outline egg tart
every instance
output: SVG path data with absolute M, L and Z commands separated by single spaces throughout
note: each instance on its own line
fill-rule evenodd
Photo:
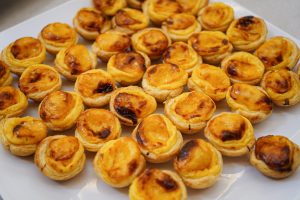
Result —
M 159 25 L 169 17 L 173 14 L 183 12 L 183 8 L 182 7 L 177 1 L 171 0 L 147 0 L 143 3 L 142 8 L 144 13 L 148 15 L 150 19 L 154 24 Z
M 223 70 L 218 67 L 211 65 L 205 64 L 201 64 L 195 68 L 192 73 L 192 75 L 188 80 L 188 84 L 187 84 L 190 91 L 196 91 L 203 92 L 215 101 L 220 101 L 224 99 L 226 95 L 227 91 L 231 84 L 230 85 L 230 80 Z
M 226 100 L 228 105 L 233 112 L 240 114 L 245 117 L 249 119 L 252 123 L 256 123 L 262 121 L 268 117 L 272 112 L 273 107 L 272 102 L 268 95 L 261 87 L 249 85 L 248 84 L 236 83 L 231 86 L 228 90 L 226 96 Z
M 97 64 L 97 58 L 95 54 L 88 50 L 87 46 L 77 44 L 79 45 L 73 45 L 67 48 L 64 48 L 60 50 L 55 59 L 55 69 L 65 77 L 71 81 L 75 81 L 78 76 L 79 75 L 87 71 L 95 68 Z
M 129 196 L 130 200 L 153 199 L 176 200 L 187 200 L 187 192 L 184 184 L 179 176 L 175 173 L 169 170 L 151 169 L 146 169 L 141 175 L 134 180 L 129 189 Z
M 13 80 L 13 78 L 10 71 L 8 66 L 2 61 L 0 59 L 0 87 L 2 86 L 6 86 L 11 85 L 11 84 Z
M 165 30 L 173 41 L 187 41 L 192 34 L 201 31 L 201 27 L 200 23 L 196 20 L 195 16 L 190 14 L 184 13 L 180 13 L 169 16 L 162 24 L 162 29 Z
M 209 3 L 209 0 L 175 0 L 182 6 L 183 12 L 188 13 L 194 15 L 195 15 L 203 8 Z
M 223 166 L 223 162 L 222 157 L 219 151 L 209 143 L 201 139 L 194 139 L 185 143 L 181 149 L 181 150 L 177 156 L 174 160 L 173 164 L 175 169 L 182 179 L 186 186 L 196 189 L 202 189 L 210 187 L 215 184 L 222 172 Z
M 203 32 L 193 34 L 188 40 L 188 44 L 192 46 L 197 53 L 203 58 L 204 62 L 208 63 L 209 64 L 219 64 L 226 56 L 230 55 L 233 49 L 232 45 L 229 41 L 227 36 L 223 33 L 219 31 L 201 31 Z
M 103 33 L 107 31 L 111 28 L 111 23 L 109 19 L 104 15 L 104 13 L 94 8 L 81 8 L 76 14 L 76 15 L 73 19 L 73 24 L 76 31 L 84 38 L 88 40 L 95 40 L 100 33 Z
M 211 118 L 214 113 L 216 109 L 216 106 L 213 100 L 208 96 L 201 92 L 194 91 L 192 92 L 187 92 L 165 102 L 164 110 L 165 114 L 172 122 L 177 128 L 179 130 L 183 133 L 188 134 L 194 134 L 198 132 L 203 129 L 206 125 L 207 121 Z
M 250 16 L 247 16 L 240 18 L 233 21 L 230 25 L 227 31 L 227 35 L 229 39 L 229 40 L 233 45 L 235 50 L 252 52 L 265 42 L 268 32 L 267 27 L 263 19 L 257 18 L 259 17 Z
M 94 7 L 98 10 L 102 11 L 105 15 L 112 16 L 116 14 L 118 10 L 119 10 L 126 7 L 127 5 L 127 4 L 126 0 L 93 0 Z
M 75 83 L 74 89 L 81 97 L 85 105 L 89 106 L 90 107 L 100 107 L 108 104 L 113 91 L 117 88 L 116 87 L 114 80 L 113 81 L 112 76 L 105 71 L 100 69 L 93 69 L 95 70 L 90 70 L 78 76 L 78 77 Z
M 39 106 L 38 111 L 40 117 L 45 123 L 49 129 L 56 131 L 63 131 L 71 128 L 76 123 L 77 119 L 84 108 L 81 98 L 77 93 L 71 92 L 59 91 L 55 91 L 46 96 L 41 102 Z
M 145 72 L 147 67 L 151 65 L 151 61 L 147 55 L 141 52 L 137 52 L 131 51 L 133 52 L 128 52 L 118 53 L 110 58 L 107 64 L 107 72 L 112 75 L 115 81 L 119 82 L 122 86 L 134 85 L 140 82 Z
M 225 4 L 221 2 L 217 2 L 209 5 L 204 8 L 200 11 L 198 15 L 198 19 L 201 25 L 204 30 L 213 31 L 222 31 L 222 32 L 226 31 L 229 26 L 234 19 L 234 12 L 233 8 L 229 5 Z
M 129 87 L 118 88 L 112 95 L 110 101 L 110 109 L 119 119 L 122 124 L 129 126 L 134 126 L 138 124 L 141 120 L 152 113 L 156 111 L 157 104 L 154 97 L 144 92 L 142 88 L 135 86 L 127 86 Z
M 77 138 L 72 136 L 58 135 L 50 136 L 44 139 L 38 146 L 35 154 L 34 161 L 36 165 L 41 171 L 44 175 L 53 180 L 60 181 L 68 180 L 74 177 L 80 173 L 83 169 L 85 165 L 86 159 L 84 152 L 84 148 Z
M 137 9 L 142 9 L 142 6 L 145 0 L 127 0 L 127 4 L 131 7 Z
M 123 52 L 129 51 L 131 47 L 131 41 L 130 37 L 126 34 L 118 31 L 112 30 L 106 32 L 101 34 L 97 37 L 95 42 L 93 43 L 92 48 L 93 52 L 104 62 L 108 61 L 110 57 L 118 53 Z
M 171 40 L 167 33 L 161 29 L 157 28 L 146 28 L 146 29 L 139 31 L 136 33 L 132 35 L 132 45 L 135 50 L 138 51 L 142 52 L 148 55 L 150 59 L 156 59 L 160 58 L 165 51 L 171 44 Z
M 252 85 L 254 85 L 258 84 L 261 80 L 265 71 L 265 68 L 263 63 L 255 56 L 249 53 L 245 52 L 236 52 L 222 60 L 221 65 L 221 67 L 233 83 L 244 83 Z
M 124 8 L 120 10 L 116 13 L 116 14 L 112 19 L 112 24 L 113 28 L 120 31 L 128 34 L 132 34 L 149 26 L 149 19 L 142 11 L 130 8 Z
M 40 101 L 46 96 L 50 93 L 58 90 L 61 88 L 62 82 L 59 74 L 54 68 L 47 65 L 40 64 L 36 64 L 29 67 L 23 72 L 19 80 L 19 87 L 22 92 L 29 98 L 34 100 L 35 101 Z
M 271 70 L 266 73 L 265 74 L 261 82 L 261 84 L 262 88 L 266 91 L 271 99 L 276 105 L 281 106 L 291 106 L 297 104 L 300 100 L 300 82 L 297 74 L 292 71 L 290 71 L 286 69 L 279 69 L 277 70 Z
M 282 179 L 292 175 L 296 171 L 300 164 L 300 150 L 299 146 L 284 136 L 279 136 L 270 135 L 262 137 L 257 139 L 255 146 L 251 153 L 250 159 L 250 163 L 259 171 L 266 176 L 276 179 Z
M 180 133 L 168 118 L 161 114 L 153 114 L 144 118 L 134 130 L 131 135 L 133 139 L 137 142 L 140 149 L 142 153 L 148 162 L 155 163 L 163 163 L 168 161 L 173 158 L 173 156 L 177 154 L 182 146 L 183 140 L 181 133 Z
M 1 58 L 2 62 L 8 66 L 11 72 L 15 73 L 19 75 L 28 67 L 35 64 L 39 64 L 43 62 L 46 58 L 46 49 L 42 42 L 39 40 L 35 38 L 31 37 L 22 37 L 11 43 L 5 48 L 3 50 L 1 54 Z
M 208 122 L 204 132 L 205 136 L 214 147 L 221 152 L 223 156 L 235 157 L 244 155 L 248 153 L 255 143 L 255 139 L 254 130 L 252 125 L 250 121 L 246 118 L 238 114 L 234 113 L 222 113 L 215 116 Z
M 28 106 L 28 102 L 26 96 L 20 90 L 10 86 L 2 86 L 4 87 L 0 87 L 0 121 L 2 118 L 11 117 L 16 117 L 22 115 L 26 110 Z
M 254 54 L 262 61 L 265 66 L 266 70 L 269 70 L 285 68 L 293 69 L 295 65 L 296 65 L 298 61 L 300 56 L 299 49 L 296 43 L 289 39 L 284 37 L 274 37 L 268 40 L 257 49 Z
M 48 53 L 55 54 L 57 54 L 62 48 L 66 48 L 71 46 L 77 43 L 78 37 L 76 31 L 67 24 L 56 22 L 58 23 L 53 23 L 49 24 L 42 29 L 39 35 L 39 38 L 45 46 Z
M 28 156 L 34 154 L 36 150 L 37 146 L 47 135 L 47 126 L 41 120 L 30 117 L 25 117 L 21 118 L 9 118 L 3 119 L 0 123 L 0 140 L 4 147 L 13 154 L 19 156 Z
M 114 140 L 109 141 L 104 144 L 97 153 L 94 159 L 93 163 L 96 174 L 101 178 L 104 182 L 113 187 L 120 188 L 130 185 L 133 180 L 144 170 L 146 162 L 140 151 L 136 142 L 132 138 L 128 137 L 121 137 L 121 138 Z
M 121 125 L 118 119 L 114 114 L 107 110 L 103 109 L 89 109 L 82 112 L 77 121 L 76 132 L 75 130 L 75 135 L 83 145 L 87 151 L 97 152 L 103 145 L 103 144 L 111 140 L 117 139 L 121 134 Z

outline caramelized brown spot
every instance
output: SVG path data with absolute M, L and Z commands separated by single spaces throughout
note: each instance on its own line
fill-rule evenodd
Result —
M 172 178 L 172 177 L 167 174 L 164 174 L 162 178 L 160 178 L 156 179 L 156 183 L 158 184 L 167 191 L 173 191 L 178 189 L 178 185 Z
M 86 10 L 82 9 L 84 10 L 80 10 L 77 16 L 78 21 L 82 28 L 89 31 L 96 31 L 100 32 L 101 28 L 101 26 L 106 20 L 104 15 L 100 13 L 96 12 L 92 10 Z
M 127 12 L 123 10 L 119 10 L 116 14 L 115 17 L 115 21 L 117 25 L 121 26 L 125 26 L 132 25 L 140 23 L 139 21 L 131 17 Z
M 0 60 L 0 80 L 7 72 L 7 68 L 5 64 Z
M 191 149 L 193 149 L 198 146 L 198 144 L 196 140 L 190 140 L 189 142 L 185 143 L 185 144 L 180 151 L 177 157 L 178 160 L 181 161 L 185 160 L 189 155 L 189 152 L 193 150 Z
M 245 130 L 245 124 L 244 122 L 239 126 L 241 127 L 237 130 L 223 130 L 221 134 L 221 140 L 224 142 L 234 140 L 240 140 L 243 136 L 243 134 Z
M 15 92 L 7 91 L 2 91 L 4 92 L 0 92 L 0 110 L 3 110 L 17 103 L 17 100 L 15 96 L 16 95 Z
M 149 32 L 145 33 L 142 37 L 142 39 L 146 47 L 151 50 L 152 54 L 155 55 L 160 55 L 165 51 L 169 44 L 167 37 L 160 31 L 156 30 L 150 30 Z
M 108 93 L 112 92 L 114 88 L 112 84 L 110 83 L 105 83 L 99 82 L 97 87 L 94 91 L 94 93 Z
M 146 69 L 145 65 L 145 61 L 144 57 L 137 53 L 133 52 L 129 52 L 125 53 L 118 53 L 116 56 L 115 60 L 116 66 L 118 69 L 130 72 L 132 71 L 139 70 L 144 72 Z
M 138 164 L 136 160 L 132 160 L 128 165 L 128 169 L 130 174 L 133 174 L 137 168 L 138 166 Z
M 38 81 L 42 78 L 42 74 L 37 72 L 33 72 L 35 73 L 30 74 L 28 82 L 30 83 L 34 83 Z
M 42 46 L 41 42 L 37 39 L 29 37 L 24 37 L 26 38 L 23 38 L 16 40 L 11 48 L 11 52 L 15 58 L 20 60 L 32 58 L 38 56 L 42 50 Z
M 116 112 L 122 116 L 131 120 L 133 124 L 137 124 L 137 117 L 135 113 L 135 112 L 130 109 L 126 107 L 121 107 L 115 106 L 115 108 Z
M 103 139 L 107 138 L 110 134 L 111 132 L 109 128 L 105 128 L 107 129 L 104 129 L 99 132 L 95 132 L 94 135 L 102 139 Z
M 227 70 L 228 74 L 232 76 L 237 76 L 238 74 L 236 67 L 237 66 L 233 63 L 232 63 L 228 66 Z
M 287 70 L 278 70 L 280 71 L 276 71 L 269 73 L 266 77 L 266 86 L 267 88 L 271 88 L 274 92 L 282 94 L 288 92 L 292 87 L 292 78 Z
M 242 29 L 247 27 L 253 24 L 254 22 L 255 24 L 254 19 L 254 17 L 252 16 L 245 16 L 247 17 L 243 17 L 238 20 L 237 26 L 242 28 Z

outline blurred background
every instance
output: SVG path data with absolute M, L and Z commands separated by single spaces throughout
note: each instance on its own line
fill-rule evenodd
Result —
M 236 0 L 237 2 L 256 13 L 265 19 L 289 33 L 299 39 L 300 39 L 300 0 L 284 0 L 286 1 L 278 0 Z M 0 32 L 31 17 L 37 15 L 50 9 L 58 5 L 71 0 L 0 0 Z

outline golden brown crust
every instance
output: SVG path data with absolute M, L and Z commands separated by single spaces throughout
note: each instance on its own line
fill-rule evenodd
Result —
M 94 169 L 97 175 L 102 178 L 103 181 L 113 187 L 119 188 L 128 186 L 145 168 L 145 160 L 140 151 L 136 143 L 132 138 L 128 137 L 121 137 L 121 138 L 114 140 L 109 141 L 103 145 L 97 153 L 94 159 L 93 163 Z
M 150 169 L 146 169 L 140 176 L 135 179 L 131 185 L 129 190 L 129 194 L 130 200 L 137 200 L 142 199 L 153 200 L 157 199 L 172 200 L 187 200 L 187 193 L 184 184 L 180 178 L 177 174 L 173 172 L 168 170 Z
M 209 0 L 191 0 L 193 1 L 189 0 L 175 0 L 182 6 L 183 12 L 188 13 L 194 15 L 195 15 L 203 8 L 209 3 Z
M 11 85 L 13 79 L 9 69 L 8 65 L 6 65 L 1 59 L 0 62 L 0 86 L 3 87 L 1 86 L 6 86 Z
M 126 7 L 127 5 L 127 4 L 126 0 L 93 0 L 93 4 L 96 9 L 102 11 L 106 15 L 112 16 L 116 14 L 117 11 L 121 9 Z

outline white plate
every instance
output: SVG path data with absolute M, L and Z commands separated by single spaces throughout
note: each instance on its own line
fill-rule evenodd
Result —
M 13 156 L 2 148 L 0 148 L 0 193 L 5 200 L 42 200 L 50 200 L 54 199 L 63 200 L 75 200 L 79 199 L 100 200 L 128 199 L 128 188 L 122 189 L 115 189 L 105 184 L 97 177 L 92 168 L 92 161 L 94 154 L 90 153 L 87 154 L 88 159 L 84 171 L 76 177 L 66 182 L 55 182 L 42 175 L 38 169 L 34 165 L 32 157 L 26 158 L 21 158 Z M 188 190 L 188 195 L 189 199 L 199 199 L 203 200 L 214 199 L 223 200 L 228 199 L 232 200 L 236 199 L 243 200 L 263 200 L 267 199 L 278 200 L 300 200 L 300 169 L 292 177 L 282 180 L 272 180 L 262 175 L 257 171 L 248 162 L 248 158 L 243 158 L 224 158 L 224 168 L 223 173 L 219 181 L 212 188 L 204 190 Z M 72 19 L 76 12 L 82 7 L 91 6 L 89 1 L 85 0 L 73 0 L 24 22 L 0 33 L 0 49 L 2 49 L 10 43 L 18 38 L 25 36 L 31 36 L 36 37 L 40 30 L 49 23 L 54 22 L 65 22 L 71 24 Z M 287 136 L 295 142 L 300 144 L 300 122 L 298 117 L 300 114 L 300 105 L 289 108 L 275 108 L 272 116 L 265 121 L 255 126 L 255 134 L 258 137 L 268 134 L 281 134 Z M 256 15 L 231 0 L 222 0 L 234 7 L 236 17 L 251 15 Z M 269 23 L 267 23 L 269 31 L 269 37 L 277 35 L 285 36 L 291 38 L 300 46 L 300 41 L 296 39 Z M 37 116 L 37 104 L 30 102 L 30 107 L 25 115 Z M 64 90 L 73 90 L 72 82 L 64 81 Z M 224 102 L 217 105 L 218 111 L 225 110 L 229 110 Z M 161 165 L 150 165 L 163 168 L 170 168 L 171 164 L 165 164 Z M 46 63 L 53 65 L 53 57 L 48 55 L 48 59 Z M 123 134 L 128 134 L 131 130 L 126 128 Z M 81 39 L 80 43 L 90 44 Z M 67 134 L 73 134 L 73 130 L 69 130 Z M 199 134 L 193 137 L 198 137 L 203 134 Z M 162 112 L 160 108 L 157 112 Z

